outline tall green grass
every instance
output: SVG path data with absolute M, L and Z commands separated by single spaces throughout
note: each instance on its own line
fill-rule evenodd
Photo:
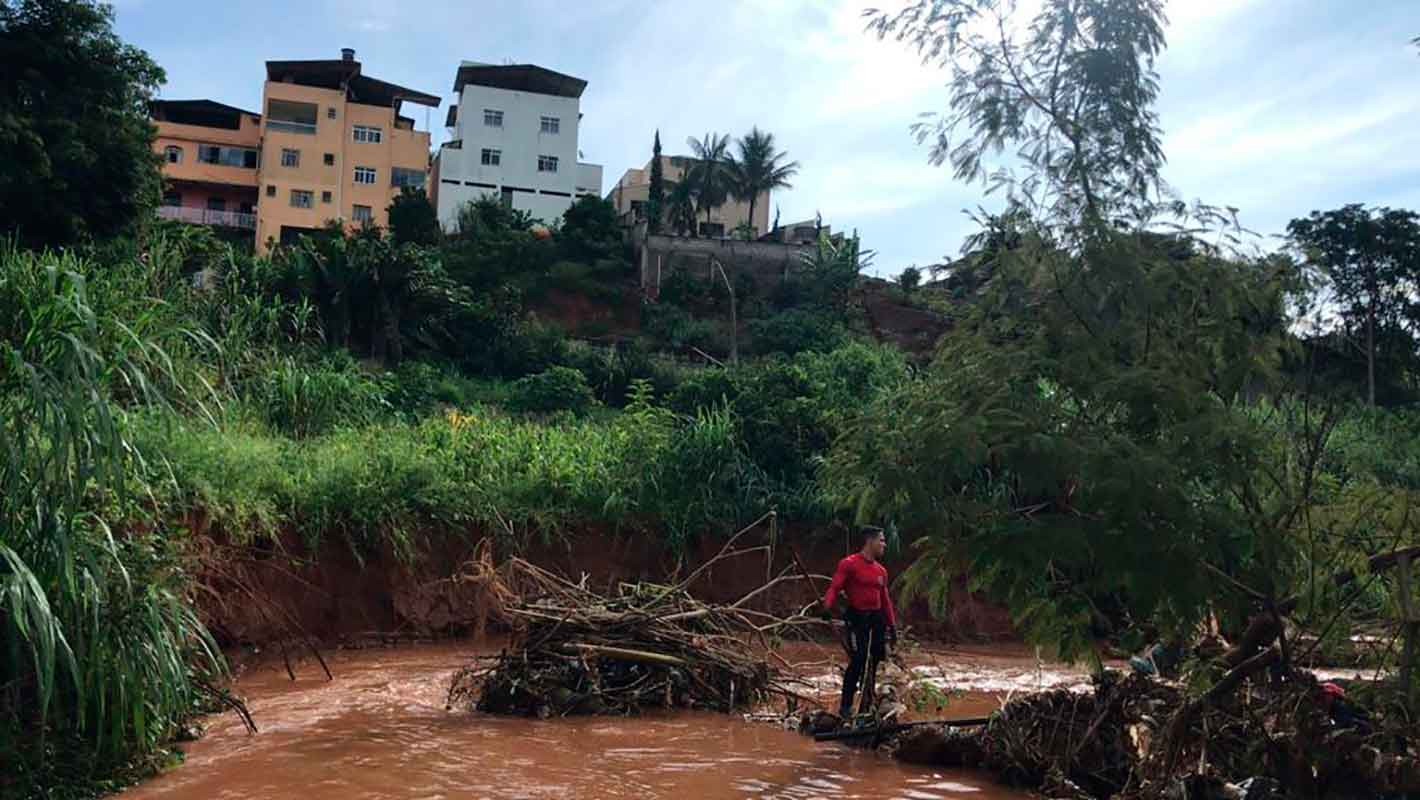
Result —
M 474 406 L 409 422 L 392 419 L 295 440 L 255 420 L 233 420 L 220 429 L 152 417 L 134 422 L 131 436 L 142 450 L 165 456 L 147 463 L 143 480 L 152 486 L 160 507 L 199 511 L 226 535 L 241 542 L 294 531 L 312 551 L 334 540 L 365 556 L 388 552 L 413 561 L 440 535 L 494 533 L 519 544 L 561 536 L 591 524 L 643 531 L 682 546 L 698 532 L 728 529 L 772 502 L 771 489 L 745 454 L 734 419 L 722 408 L 683 418 L 648 403 L 645 395 L 628 413 L 587 418 L 560 417 L 557 422 L 514 416 L 490 406 Z
M 35 783 L 59 770 L 99 773 L 134 756 L 153 752 L 195 706 L 198 680 L 222 671 L 222 659 L 185 599 L 186 579 L 160 537 L 116 532 L 108 524 L 132 504 L 129 472 L 135 457 L 115 396 L 131 406 L 161 404 L 171 393 L 202 403 L 181 391 L 181 372 L 149 333 L 162 311 L 122 302 L 105 291 L 111 284 L 139 279 L 137 272 L 102 275 L 93 264 L 73 255 L 35 255 L 0 246 L 0 641 L 0 763 L 6 764 L 0 792 Z

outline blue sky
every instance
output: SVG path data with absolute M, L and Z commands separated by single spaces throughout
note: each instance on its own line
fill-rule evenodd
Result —
M 771 131 L 802 168 L 793 188 L 772 198 L 785 223 L 821 214 L 836 229 L 857 229 L 877 257 L 872 271 L 887 275 L 954 255 L 973 226 L 962 212 L 1000 201 L 930 165 L 907 129 L 920 112 L 944 108 L 946 73 L 921 64 L 899 45 L 863 34 L 860 12 L 865 4 L 892 8 L 892 0 L 818 1 L 564 0 L 329 0 L 178 3 L 174 0 L 120 0 L 115 4 L 119 35 L 148 51 L 168 72 L 167 99 L 209 98 L 258 111 L 266 59 L 335 58 L 340 47 L 355 47 L 367 74 L 445 97 L 445 105 L 428 117 L 437 144 L 457 64 L 461 59 L 538 64 L 587 79 L 579 144 L 586 160 L 604 165 L 604 193 L 626 169 L 648 160 L 652 132 L 659 127 L 666 152 L 683 151 L 685 138 L 713 131 L 741 134 L 754 124 Z M 1171 0 L 1168 50 L 1160 62 L 1160 113 L 1169 163 L 1164 176 L 1185 199 L 1239 207 L 1244 225 L 1265 235 L 1278 234 L 1292 217 L 1354 201 L 1420 209 L 1420 52 L 1407 42 L 1420 33 L 1420 0 Z

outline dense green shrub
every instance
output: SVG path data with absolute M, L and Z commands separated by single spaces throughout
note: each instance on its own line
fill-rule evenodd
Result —
M 834 349 L 847 340 L 848 332 L 842 321 L 834 315 L 821 311 L 797 309 L 790 309 L 773 315 L 765 319 L 751 321 L 749 328 L 754 352 L 761 354 L 782 353 L 790 356 L 803 351 L 826 351 Z
M 274 429 L 297 438 L 328 432 L 340 426 L 357 426 L 373 422 L 392 409 L 386 395 L 387 387 L 379 381 L 361 372 L 349 358 L 332 356 L 322 361 L 304 362 L 288 356 L 279 360 L 248 388 L 246 398 L 260 413 L 263 420 Z
M 670 357 L 654 353 L 642 339 L 609 347 L 588 344 L 583 342 L 570 342 L 567 353 L 567 364 L 583 373 L 597 398 L 609 406 L 623 406 L 629 399 L 632 386 L 636 381 L 645 381 L 655 396 L 665 397 L 671 394 L 686 376 L 695 374 L 697 370 L 680 364 Z
M 553 366 L 566 363 L 568 342 L 566 335 L 560 327 L 553 323 L 530 319 L 525 319 L 499 333 L 491 346 L 492 364 L 495 374 L 507 377 L 519 377 L 542 372 Z
M 680 350 L 693 347 L 712 353 L 724 353 L 728 351 L 727 338 L 717 322 L 706 319 L 698 319 L 689 312 L 675 306 L 663 304 L 648 304 L 643 307 L 642 316 L 643 328 L 647 335 L 671 349 Z
M 545 413 L 560 411 L 569 411 L 575 414 L 583 413 L 595 404 L 596 400 L 583 374 L 575 369 L 563 366 L 553 366 L 539 373 L 521 378 L 513 384 L 509 398 L 509 407 L 513 410 L 522 412 Z

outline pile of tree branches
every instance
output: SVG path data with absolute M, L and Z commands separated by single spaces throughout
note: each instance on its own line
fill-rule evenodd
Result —
M 788 685 L 793 679 L 771 664 L 770 637 L 820 621 L 800 613 L 782 617 L 748 607 L 750 601 L 780 582 L 805 577 L 781 575 L 730 605 L 708 605 L 693 598 L 686 588 L 715 562 L 761 548 L 726 549 L 677 584 L 621 583 L 605 595 L 515 557 L 492 571 L 478 564 L 477 580 L 499 587 L 489 595 L 503 598 L 498 614 L 512 628 L 512 640 L 497 656 L 478 658 L 454 675 L 448 703 L 490 713 L 547 717 L 575 714 L 631 714 L 646 708 L 691 708 L 727 711 L 753 707 L 774 694 L 792 694 Z

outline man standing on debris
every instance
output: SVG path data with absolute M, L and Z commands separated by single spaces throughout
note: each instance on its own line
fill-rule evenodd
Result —
M 844 676 L 839 714 L 845 721 L 851 717 L 854 696 L 859 683 L 863 681 L 864 701 L 870 704 L 874 699 L 876 666 L 886 657 L 885 643 L 896 644 L 895 612 L 887 588 L 887 571 L 879 561 L 886 549 L 885 531 L 876 527 L 862 527 L 859 532 L 860 551 L 841 560 L 823 599 L 824 608 L 831 616 L 837 595 L 842 592 L 847 602 L 844 619 L 851 644 L 850 662 Z

